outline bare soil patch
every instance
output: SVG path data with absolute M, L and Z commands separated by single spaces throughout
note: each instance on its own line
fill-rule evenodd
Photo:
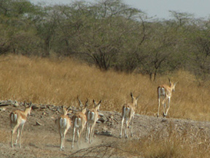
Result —
M 190 120 L 156 117 L 136 114 L 134 124 L 134 136 L 127 139 L 124 138 L 120 139 L 119 137 L 121 114 L 117 112 L 111 111 L 99 111 L 104 114 L 102 122 L 96 124 L 95 132 L 95 136 L 91 144 L 85 142 L 85 131 L 81 139 L 80 149 L 78 149 L 75 144 L 75 149 L 71 150 L 72 132 L 72 127 L 68 132 L 66 138 L 64 151 L 59 150 L 60 141 L 57 127 L 53 121 L 61 114 L 58 107 L 51 105 L 43 105 L 36 109 L 32 110 L 31 116 L 29 116 L 24 128 L 22 136 L 22 149 L 17 146 L 11 149 L 10 145 L 11 131 L 9 119 L 9 115 L 12 110 L 19 109 L 24 109 L 23 106 L 16 107 L 10 106 L 1 107 L 1 109 L 4 108 L 0 113 L 0 157 L 11 157 L 15 158 L 22 157 L 20 158 L 27 157 L 27 158 L 34 157 L 129 157 L 138 157 L 142 156 L 135 153 L 131 153 L 122 149 L 118 148 L 119 144 L 125 144 L 129 140 L 139 140 L 139 145 L 141 145 L 141 139 L 146 137 L 150 137 L 151 133 L 162 133 L 167 136 L 171 133 L 167 130 L 171 128 L 181 135 L 186 131 L 190 134 L 193 139 L 202 135 L 205 135 L 206 138 L 209 138 L 210 130 L 210 123 L 208 122 L 194 121 Z

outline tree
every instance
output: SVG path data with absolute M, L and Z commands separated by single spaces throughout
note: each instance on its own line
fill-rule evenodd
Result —
M 96 4 L 90 8 L 91 12 L 83 32 L 82 36 L 79 36 L 79 40 L 80 40 L 82 44 L 81 51 L 88 56 L 87 60 L 90 60 L 97 65 L 100 69 L 107 70 L 112 67 L 118 67 L 119 63 L 118 57 L 122 56 L 126 52 L 129 47 L 128 43 L 132 43 L 132 40 L 135 44 L 139 43 L 139 40 L 136 42 L 133 36 L 137 37 L 141 37 L 140 23 L 135 21 L 137 16 L 141 16 L 141 11 L 127 6 L 118 0 L 115 1 L 108 0 L 102 1 Z
M 192 61 L 191 68 L 192 70 L 198 79 L 203 81 L 208 80 L 210 79 L 210 64 L 209 66 L 210 60 L 210 26 L 209 28 L 207 24 L 206 27 L 202 29 L 196 31 L 196 36 L 193 36 L 192 38 L 191 44 L 194 46 L 191 54 L 190 55 L 191 63 Z

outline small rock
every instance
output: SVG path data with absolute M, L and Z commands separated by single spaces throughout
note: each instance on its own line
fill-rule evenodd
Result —
M 112 136 L 112 135 L 111 131 L 102 131 L 102 133 L 100 134 L 108 136 Z
M 102 117 L 100 117 L 97 121 L 97 122 L 106 123 L 107 122 L 107 118 L 104 116 Z
M 5 106 L 4 108 L 0 108 L 0 111 L 5 111 L 6 110 Z
M 15 100 L 13 104 L 14 107 L 18 107 L 19 105 L 19 103 Z
M 33 105 L 32 108 L 33 110 L 41 108 L 37 105 Z
M 104 117 L 104 114 L 100 112 L 98 113 L 100 117 Z
M 164 118 L 160 121 L 163 122 L 167 122 L 167 120 L 168 119 Z
M 42 126 L 42 124 L 37 121 L 36 122 L 36 126 Z

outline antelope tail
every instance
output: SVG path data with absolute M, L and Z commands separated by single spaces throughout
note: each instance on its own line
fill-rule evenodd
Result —
M 12 112 L 10 115 L 11 124 L 12 123 L 18 122 L 17 121 L 17 114 Z
M 66 119 L 64 118 L 60 118 L 60 122 L 58 123 L 60 123 L 60 127 L 63 128 L 67 127 L 66 126 Z

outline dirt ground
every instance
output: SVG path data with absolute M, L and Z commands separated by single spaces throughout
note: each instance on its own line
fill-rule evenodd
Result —
M 0 157 L 10 157 L 14 158 L 21 157 L 21 158 L 26 157 L 28 158 L 33 157 L 122 157 L 119 152 L 113 154 L 112 144 L 117 143 L 124 143 L 127 139 L 124 138 L 119 139 L 120 123 L 121 117 L 120 113 L 116 112 L 100 111 L 105 116 L 101 118 L 101 122 L 97 123 L 95 129 L 95 135 L 93 142 L 90 144 L 85 142 L 85 132 L 83 132 L 79 149 L 77 147 L 75 143 L 75 149 L 71 150 L 72 132 L 72 127 L 68 132 L 66 136 L 65 147 L 64 151 L 59 151 L 60 143 L 59 136 L 57 127 L 54 122 L 57 117 L 61 114 L 59 107 L 51 105 L 35 105 L 36 109 L 33 109 L 31 114 L 28 118 L 23 131 L 22 138 L 22 147 L 16 146 L 15 145 L 12 149 L 10 145 L 11 139 L 11 129 L 9 120 L 9 116 L 10 112 L 16 109 L 24 109 L 24 106 L 15 107 L 11 105 L 9 106 L 4 106 L 0 107 Z M 187 120 L 168 118 L 156 117 L 136 114 L 134 123 L 133 127 L 134 131 L 134 136 L 131 138 L 127 138 L 130 139 L 138 139 L 142 137 L 149 136 L 153 132 L 157 132 L 159 131 L 167 133 L 167 127 L 173 125 L 176 130 L 181 132 L 185 129 L 190 129 L 195 137 L 197 132 L 202 131 L 208 135 L 210 134 L 210 122 L 201 122 L 197 121 Z M 135 155 L 129 155 L 129 157 L 139 157 Z M 125 152 L 123 157 L 127 157 Z

